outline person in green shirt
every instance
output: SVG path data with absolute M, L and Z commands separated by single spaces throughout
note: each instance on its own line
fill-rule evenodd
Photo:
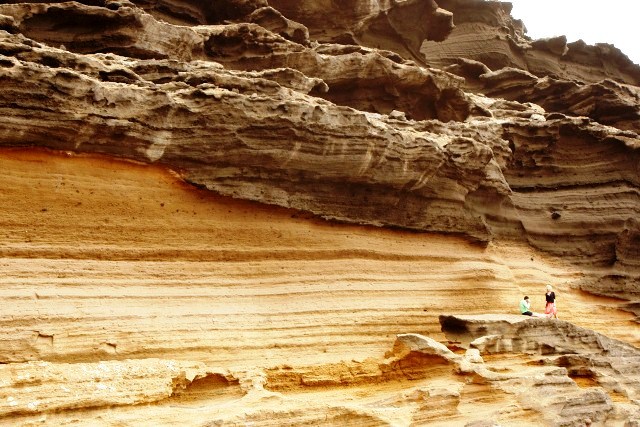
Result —
M 519 307 L 522 315 L 533 316 L 533 314 L 530 310 L 530 306 L 529 297 L 525 296 L 522 301 L 520 301 Z

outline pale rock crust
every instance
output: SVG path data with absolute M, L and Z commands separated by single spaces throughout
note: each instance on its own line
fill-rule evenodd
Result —
M 147 404 L 166 399 L 180 392 L 189 385 L 205 376 L 218 376 L 221 381 L 229 382 L 228 374 L 221 372 L 207 372 L 202 364 L 158 359 L 139 359 L 123 361 L 103 361 L 96 363 L 65 364 L 40 361 L 0 366 L 0 393 L 6 396 L 5 404 L 0 407 L 0 417 L 15 416 L 88 408 Z

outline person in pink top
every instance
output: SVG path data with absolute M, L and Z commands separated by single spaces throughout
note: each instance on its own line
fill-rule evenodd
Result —
M 557 314 L 557 310 L 555 302 L 556 296 L 552 289 L 551 285 L 547 285 L 546 288 L 547 292 L 545 294 L 546 302 L 545 311 L 545 315 L 550 318 L 558 318 Z

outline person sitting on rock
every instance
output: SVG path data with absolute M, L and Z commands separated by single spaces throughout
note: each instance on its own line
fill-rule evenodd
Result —
M 557 310 L 555 302 L 556 296 L 552 289 L 551 285 L 547 285 L 546 288 L 547 291 L 545 295 L 546 301 L 545 311 L 545 315 L 550 318 L 558 318 L 557 314 Z
M 524 296 L 523 300 L 520 301 L 520 306 L 519 304 L 520 310 L 522 315 L 533 316 L 533 314 L 530 310 L 530 305 L 529 298 L 528 296 Z

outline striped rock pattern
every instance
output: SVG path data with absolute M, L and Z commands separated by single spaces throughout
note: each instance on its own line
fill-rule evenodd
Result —
M 278 0 L 225 0 L 207 3 L 187 0 L 2 3 L 0 13 L 0 425 L 316 425 L 583 425 L 586 418 L 603 425 L 639 422 L 637 356 L 640 283 L 640 207 L 639 68 L 613 47 L 567 44 L 565 39 L 529 40 L 505 3 L 470 0 L 421 0 L 336 3 Z M 555 285 L 562 320 L 510 318 L 523 295 L 530 295 L 534 312 L 541 312 L 546 283 Z M 481 313 L 475 344 L 469 347 L 440 324 L 440 315 Z M 519 335 L 527 337 L 523 346 L 512 345 Z

